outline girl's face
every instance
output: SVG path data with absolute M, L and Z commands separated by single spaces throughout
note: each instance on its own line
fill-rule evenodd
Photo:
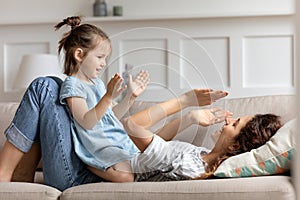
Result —
M 111 46 L 109 41 L 105 40 L 106 41 L 100 41 L 98 45 L 95 48 L 88 52 L 88 53 L 81 63 L 77 74 L 79 78 L 85 81 L 90 81 L 90 79 L 93 79 L 98 77 L 101 71 L 105 68 L 106 64 L 106 62 L 111 52 Z
M 235 139 L 239 134 L 241 130 L 253 117 L 254 116 L 245 116 L 237 119 L 230 118 L 226 118 L 225 122 L 226 122 L 221 131 L 220 130 L 220 135 L 215 145 L 215 147 L 220 147 L 224 150 L 226 151 L 228 148 L 229 147 L 235 143 Z

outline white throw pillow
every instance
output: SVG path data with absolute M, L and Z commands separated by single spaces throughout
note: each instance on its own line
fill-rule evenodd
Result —
M 284 173 L 290 170 L 291 163 L 295 150 L 295 141 L 296 119 L 293 119 L 282 126 L 272 138 L 264 145 L 258 148 L 242 154 L 235 156 L 229 158 L 222 163 L 217 169 L 214 174 L 215 176 L 220 177 L 245 177 L 258 176 L 278 174 Z

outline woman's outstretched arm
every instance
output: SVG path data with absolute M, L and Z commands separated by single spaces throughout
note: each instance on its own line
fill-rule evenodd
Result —
M 125 128 L 131 139 L 142 152 L 145 150 L 152 140 L 153 136 L 152 132 L 148 130 L 151 126 L 155 124 L 159 121 L 179 111 L 184 109 L 189 106 L 202 106 L 209 105 L 219 99 L 227 96 L 227 92 L 220 91 L 216 91 L 209 89 L 195 89 L 180 96 L 153 106 L 135 114 L 123 120 L 122 121 Z M 167 134 L 165 136 L 166 139 L 169 133 L 173 131 L 179 130 L 179 125 L 175 121 L 168 126 L 165 130 Z M 174 127 L 171 126 L 174 125 Z
M 223 110 L 219 108 L 212 108 L 210 109 L 202 109 L 192 110 L 190 111 L 186 114 L 176 119 L 167 124 L 163 127 L 157 133 L 157 135 L 167 141 L 172 140 L 177 134 L 181 132 L 185 129 L 194 124 L 194 125 L 198 125 L 206 127 L 214 124 L 224 122 L 226 117 L 231 117 L 232 113 L 228 111 Z
M 178 97 L 158 104 L 130 116 L 130 119 L 138 125 L 148 129 L 159 121 L 190 106 L 204 106 L 212 104 L 215 101 L 228 95 L 228 93 L 223 91 L 216 91 L 209 89 L 194 89 Z

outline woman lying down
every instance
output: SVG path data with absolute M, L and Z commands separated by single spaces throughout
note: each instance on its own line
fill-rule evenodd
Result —
M 125 173 L 131 176 L 136 181 L 155 181 L 178 180 L 204 179 L 212 177 L 215 171 L 220 164 L 229 157 L 243 153 L 259 147 L 266 143 L 277 131 L 282 125 L 280 117 L 272 114 L 258 114 L 254 116 L 244 116 L 237 119 L 230 118 L 232 115 L 229 111 L 224 125 L 220 131 L 218 131 L 219 136 L 212 150 L 207 149 L 203 147 L 199 147 L 189 143 L 171 140 L 176 134 L 183 119 L 178 119 L 169 125 L 173 127 L 172 131 L 161 131 L 157 134 L 152 133 L 149 129 L 151 126 L 166 116 L 167 112 L 163 105 L 157 105 L 135 114 L 123 120 L 122 122 L 130 138 L 141 152 L 130 160 L 114 167 L 114 170 Z M 216 123 L 214 122 L 209 122 L 211 113 L 217 113 L 218 110 L 193 110 L 189 114 L 194 116 L 193 119 L 198 120 L 198 124 L 205 126 Z M 93 173 L 103 177 L 102 171 L 93 169 Z

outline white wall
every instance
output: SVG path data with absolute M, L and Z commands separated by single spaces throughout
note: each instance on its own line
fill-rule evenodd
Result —
M 103 28 L 112 38 L 114 49 L 109 69 L 103 76 L 104 80 L 116 72 L 123 73 L 125 62 L 141 67 L 146 66 L 150 72 L 152 84 L 142 98 L 150 100 L 162 100 L 179 94 L 193 87 L 209 87 L 228 90 L 231 98 L 257 95 L 288 94 L 294 93 L 295 81 L 295 71 L 294 52 L 295 34 L 293 18 L 295 0 L 191 0 L 187 1 L 169 0 L 160 1 L 156 0 L 149 1 L 141 0 L 109 0 L 109 9 L 113 5 L 122 5 L 124 9 L 124 17 L 120 18 L 109 17 L 105 18 L 86 17 L 85 22 L 92 23 Z M 26 53 L 56 53 L 57 43 L 63 32 L 53 32 L 53 25 L 65 17 L 75 14 L 91 16 L 93 0 L 54 0 L 50 1 L 34 0 L 23 1 L 15 0 L 4 1 L 0 0 L 0 101 L 18 101 L 21 97 L 21 93 L 14 91 L 12 87 L 22 55 Z
M 113 5 L 123 5 L 124 16 L 145 16 L 168 15 L 233 15 L 250 14 L 294 13 L 294 0 L 107 0 L 109 9 L 110 11 Z M 0 0 L 0 22 L 39 19 L 60 19 L 60 18 L 76 14 L 83 15 L 87 17 L 92 16 L 92 5 L 95 0 Z

